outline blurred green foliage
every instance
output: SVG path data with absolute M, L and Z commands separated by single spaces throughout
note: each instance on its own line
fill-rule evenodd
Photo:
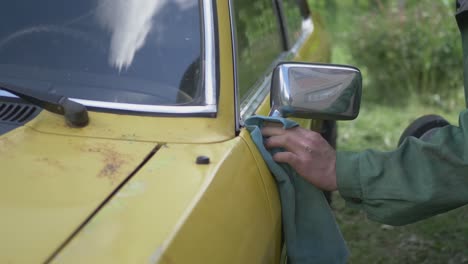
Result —
M 450 98 L 454 91 L 461 89 L 463 84 L 462 67 L 462 53 L 459 33 L 454 17 L 454 1 L 408 0 L 391 1 L 375 0 L 344 0 L 340 1 L 330 0 L 322 1 L 310 0 L 311 6 L 322 15 L 333 37 L 333 41 L 339 46 L 336 50 L 341 57 L 335 57 L 335 62 L 353 64 L 363 71 L 365 81 L 364 94 L 365 99 L 377 103 L 407 103 L 409 98 L 420 97 L 432 104 L 434 98 Z
M 368 74 L 370 89 L 366 92 L 374 101 L 391 102 L 399 101 L 410 98 L 407 94 L 439 94 L 443 96 L 451 95 L 450 91 L 461 89 L 463 82 L 462 77 L 462 54 L 459 33 L 453 18 L 453 10 L 440 1 L 419 0 L 414 6 L 398 6 L 393 2 L 379 8 L 358 19 L 355 30 L 347 33 L 345 37 L 354 45 L 349 49 L 353 58 L 357 64 L 365 66 Z

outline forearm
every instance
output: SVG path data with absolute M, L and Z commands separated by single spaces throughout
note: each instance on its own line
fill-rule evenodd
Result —
M 465 110 L 460 116 L 460 127 L 450 126 L 440 129 L 427 143 L 411 137 L 395 151 L 389 152 L 366 151 L 361 153 L 341 152 L 337 154 L 337 180 L 340 193 L 346 200 L 349 206 L 362 208 L 371 220 L 393 225 L 402 225 L 416 221 L 450 210 L 468 203 L 468 114 Z

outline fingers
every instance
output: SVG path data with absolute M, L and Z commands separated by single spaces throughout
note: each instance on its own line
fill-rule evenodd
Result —
M 277 136 L 282 135 L 286 133 L 286 131 L 283 127 L 271 126 L 266 126 L 262 128 L 262 134 L 265 136 L 269 137 L 273 136 Z
M 272 136 L 265 141 L 265 144 L 266 148 L 275 148 L 280 147 L 278 148 L 283 148 L 290 152 L 294 152 L 298 151 L 299 147 L 297 145 L 299 144 L 293 140 L 291 140 L 291 137 L 287 135 L 280 135 L 278 136 Z
M 315 132 L 297 127 L 292 129 L 273 128 L 265 129 L 265 135 L 272 135 L 265 142 L 265 146 L 268 148 L 272 148 L 279 147 L 283 148 L 290 152 L 300 155 L 304 153 L 310 153 L 316 148 L 320 147 L 322 139 L 321 135 Z
M 319 133 L 308 130 L 298 127 L 287 129 L 276 127 L 267 126 L 262 129 L 262 135 L 269 137 L 265 142 L 265 147 L 270 148 L 280 147 L 287 150 L 273 155 L 274 162 L 289 164 L 297 173 L 316 186 L 321 189 L 328 190 L 337 190 L 336 177 L 336 152 Z
M 298 164 L 298 156 L 291 152 L 277 152 L 273 157 L 273 159 L 275 162 L 286 163 L 294 167 Z
M 266 140 L 265 145 L 268 148 L 272 148 L 279 147 L 284 148 L 289 151 L 294 151 L 295 149 L 293 145 L 289 142 L 291 137 L 290 136 L 291 133 L 294 133 L 292 129 L 287 130 L 282 127 L 274 126 L 267 126 L 263 128 L 262 129 L 262 134 L 265 136 L 270 137 Z

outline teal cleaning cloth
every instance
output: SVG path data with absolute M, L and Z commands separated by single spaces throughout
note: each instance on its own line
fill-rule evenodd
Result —
M 317 263 L 329 264 L 338 263 L 346 263 L 348 252 L 346 244 L 336 223 L 334 216 L 322 191 L 313 186 L 300 176 L 287 164 L 276 163 L 272 158 L 272 154 L 283 150 L 277 149 L 269 151 L 264 147 L 261 129 L 265 122 L 274 122 L 283 124 L 283 128 L 292 128 L 299 124 L 287 119 L 272 117 L 253 116 L 246 120 L 245 124 L 266 163 L 276 180 L 281 200 L 283 229 L 288 256 L 288 264 Z

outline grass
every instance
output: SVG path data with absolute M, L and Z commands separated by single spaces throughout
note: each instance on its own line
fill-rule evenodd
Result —
M 352 151 L 357 150 L 363 150 L 369 148 L 385 151 L 394 149 L 397 145 L 398 140 L 401 134 L 411 121 L 425 114 L 437 114 L 442 116 L 452 124 L 458 125 L 458 114 L 464 107 L 463 89 L 460 86 L 460 91 L 449 99 L 442 101 L 438 95 L 418 97 L 414 95 L 410 95 L 410 104 L 406 105 L 388 105 L 375 103 L 367 100 L 362 100 L 360 115 L 356 120 L 343 122 L 339 122 L 339 134 L 338 145 L 340 150 Z
M 363 212 L 345 207 L 343 199 L 335 192 L 333 206 L 335 208 L 336 218 L 345 239 L 351 252 L 349 263 L 393 263 L 397 264 L 412 263 L 468 263 L 468 226 L 467 222 L 468 216 L 468 206 L 463 207 L 416 223 L 400 227 L 392 227 L 369 221 Z

